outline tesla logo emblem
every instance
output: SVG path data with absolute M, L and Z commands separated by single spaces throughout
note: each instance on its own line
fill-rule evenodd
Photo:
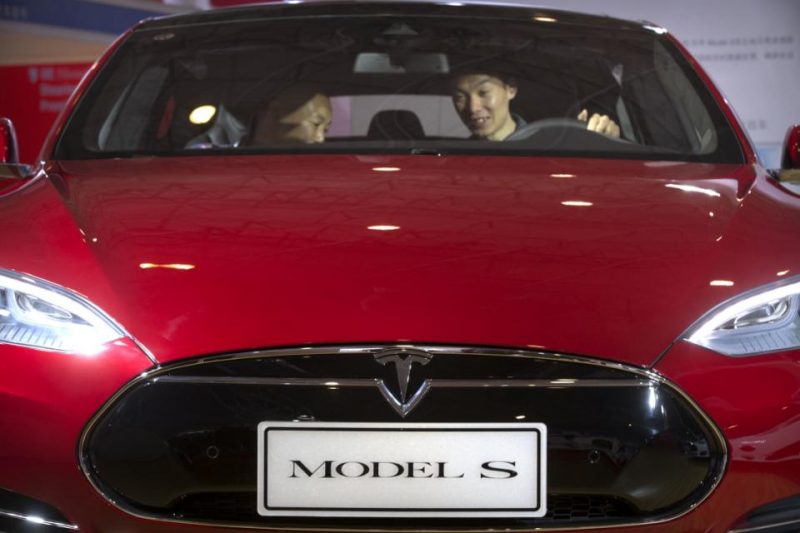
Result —
M 430 388 L 430 380 L 424 380 L 414 391 L 409 391 L 412 369 L 413 365 L 426 365 L 432 360 L 432 355 L 422 350 L 402 348 L 391 348 L 375 353 L 375 360 L 383 365 L 395 365 L 397 380 L 397 389 L 393 392 L 383 380 L 378 380 L 378 388 L 384 397 L 396 412 L 404 417 L 415 407 Z

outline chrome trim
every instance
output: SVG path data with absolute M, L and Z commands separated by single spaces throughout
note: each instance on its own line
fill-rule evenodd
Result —
M 653 386 L 653 381 L 637 380 L 625 380 L 534 380 L 492 379 L 486 380 L 446 379 L 430 379 L 424 380 L 429 383 L 431 388 L 530 388 L 534 387 L 545 388 L 609 388 L 632 387 L 648 387 Z M 284 378 L 254 377 L 168 376 L 150 378 L 151 382 L 203 384 L 250 385 L 280 386 L 339 387 L 379 387 L 383 380 L 379 379 L 319 378 Z
M 362 388 L 376 387 L 395 412 L 404 418 L 414 409 L 432 388 L 548 388 L 552 389 L 575 388 L 597 388 L 650 387 L 655 385 L 652 381 L 634 380 L 525 380 L 495 379 L 487 380 L 425 379 L 415 393 L 405 401 L 397 399 L 382 379 L 314 378 L 267 378 L 192 376 L 165 376 L 152 378 L 151 383 L 163 382 L 169 383 L 238 385 L 327 387 Z
M 224 522 L 180 520 L 142 514 L 109 497 L 96 483 L 90 474 L 84 451 L 87 446 L 88 436 L 96 424 L 121 397 L 144 381 L 158 379 L 160 374 L 203 365 L 231 361 L 269 358 L 351 354 L 373 354 L 391 348 L 402 348 L 423 350 L 435 354 L 514 357 L 581 364 L 618 370 L 639 376 L 650 384 L 654 382 L 673 391 L 687 403 L 701 419 L 714 436 L 723 455 L 719 472 L 712 481 L 706 494 L 698 501 L 674 515 L 651 520 L 603 525 L 571 526 L 522 526 L 504 529 L 508 531 L 542 530 L 547 531 L 577 531 L 635 527 L 665 523 L 685 516 L 702 504 L 714 491 L 721 481 L 728 465 L 728 447 L 722 432 L 709 416 L 680 388 L 654 370 L 592 358 L 548 352 L 504 348 L 401 344 L 388 344 L 379 345 L 351 346 L 306 346 L 290 348 L 283 348 L 201 357 L 191 360 L 163 366 L 157 366 L 141 374 L 119 389 L 97 412 L 83 429 L 77 450 L 81 471 L 100 496 L 113 506 L 132 516 L 157 522 L 189 525 L 270 531 L 298 531 L 384 533 L 398 533 L 399 529 L 379 528 L 266 526 L 258 523 L 232 524 Z M 496 528 L 465 528 L 461 529 L 446 529 L 451 533 L 492 533 Z M 444 529 L 423 529 L 415 529 L 415 533 L 443 533 Z
M 408 398 L 408 388 L 412 369 L 414 364 L 425 365 L 429 364 L 433 357 L 430 353 L 421 350 L 404 348 L 389 348 L 374 354 L 374 360 L 384 366 L 392 364 L 395 368 L 400 397 L 396 396 L 382 380 L 378 384 L 378 388 L 391 407 L 403 418 L 408 415 L 427 393 L 430 388 L 430 381 L 426 379 L 422 383 L 412 395 Z
M 0 163 L 0 178 L 6 179 L 23 180 L 31 178 L 34 174 L 32 166 L 28 164 L 10 163 Z
M 19 173 L 8 169 L 2 170 L 3 164 L 0 164 L 0 177 L 8 179 L 13 179 L 25 182 L 9 191 L 0 193 L 0 198 L 16 194 L 30 187 L 35 183 L 37 183 L 42 179 L 47 177 L 43 160 L 34 167 L 30 165 L 19 165 L 22 167 L 29 167 L 27 170 L 23 168 L 18 170 L 29 173 L 26 175 L 19 175 Z
M 158 367 L 159 363 L 153 353 L 143 344 L 137 339 L 130 334 L 131 333 L 125 332 L 128 336 L 134 343 L 146 356 L 150 361 L 150 362 Z
M 798 526 L 798 530 L 800 530 L 800 519 L 795 519 L 787 521 L 769 524 L 760 526 L 748 527 L 736 529 L 732 529 L 727 532 L 729 533 L 748 533 L 762 531 L 780 527 L 796 525 Z
M 381 394 L 393 409 L 403 418 L 414 409 L 431 388 L 431 380 L 424 380 L 415 393 L 405 402 L 398 400 L 388 387 L 383 380 L 378 380 L 378 388 Z
M 40 525 L 60 528 L 75 531 L 79 530 L 78 526 L 67 523 L 42 519 L 34 515 L 24 515 L 0 509 L 0 517 L 6 517 L 21 520 L 33 525 Z

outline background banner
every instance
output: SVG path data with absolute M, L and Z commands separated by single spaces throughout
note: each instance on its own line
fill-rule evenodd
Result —
M 20 147 L 20 158 L 22 162 L 30 163 L 36 160 L 42 143 L 56 118 L 76 86 L 91 65 L 89 62 L 75 64 L 59 64 L 20 66 L 0 66 L 0 115 L 10 117 L 16 128 Z

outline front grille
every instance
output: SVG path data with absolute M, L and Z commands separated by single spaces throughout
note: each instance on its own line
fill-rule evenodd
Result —
M 656 376 L 638 370 L 591 360 L 538 353 L 428 346 L 420 349 L 403 348 L 401 353 L 420 356 L 405 386 L 396 367 L 381 359 L 387 347 L 341 347 L 270 351 L 202 359 L 165 368 L 136 380 L 103 409 L 85 433 L 82 442 L 82 466 L 94 485 L 109 499 L 132 513 L 164 519 L 281 528 L 316 527 L 349 529 L 368 528 L 516 528 L 630 524 L 666 519 L 679 515 L 706 497 L 715 485 L 724 466 L 725 449 L 718 433 L 677 389 Z M 548 429 L 548 515 L 538 519 L 500 518 L 422 518 L 262 517 L 257 513 L 257 424 L 266 420 L 334 422 L 542 422 Z
M 631 509 L 622 501 L 602 496 L 589 496 L 555 495 L 550 494 L 548 498 L 548 512 L 544 518 L 555 521 L 567 521 L 572 524 L 583 521 L 622 519 L 631 515 Z
M 573 525 L 582 522 L 617 520 L 623 519 L 631 515 L 631 510 L 624 502 L 603 496 L 581 496 L 549 494 L 548 499 L 548 510 L 544 520 L 554 522 L 565 522 Z M 257 522 L 259 517 L 255 509 L 252 493 L 239 493 L 237 494 L 210 494 L 192 495 L 182 499 L 174 508 L 176 515 L 189 519 L 201 519 L 210 515 L 221 521 L 239 521 L 245 519 L 251 522 Z

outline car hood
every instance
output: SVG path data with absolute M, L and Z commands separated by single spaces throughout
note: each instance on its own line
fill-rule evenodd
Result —
M 5 219 L 16 235 L 6 257 L 12 267 L 73 288 L 110 314 L 162 362 L 193 356 L 281 346 L 351 343 L 415 342 L 519 347 L 593 356 L 642 365 L 651 364 L 701 313 L 744 288 L 765 282 L 786 263 L 773 243 L 744 242 L 781 209 L 762 209 L 782 202 L 764 195 L 747 200 L 756 172 L 752 167 L 683 163 L 511 157 L 417 156 L 389 157 L 310 155 L 107 160 L 61 163 L 44 179 L 18 194 Z M 734 260 L 741 247 L 748 247 L 748 267 Z M 742 208 L 753 201 L 760 204 L 747 216 Z

